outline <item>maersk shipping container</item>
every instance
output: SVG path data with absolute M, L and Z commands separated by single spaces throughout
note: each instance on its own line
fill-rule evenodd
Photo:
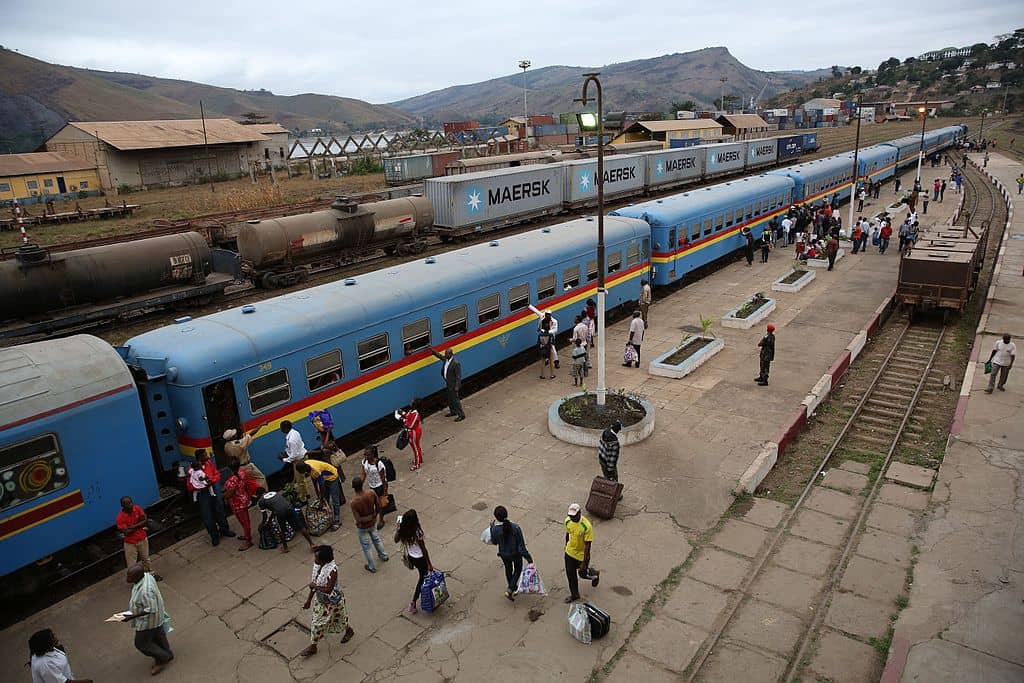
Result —
M 784 160 L 798 158 L 802 153 L 802 147 L 803 135 L 792 135 L 778 138 L 778 160 Z
M 645 160 L 645 181 L 648 189 L 666 187 L 679 184 L 700 178 L 703 172 L 705 153 L 701 150 L 690 147 L 648 152 L 640 154 Z
M 731 143 L 704 145 L 698 147 L 706 152 L 704 168 L 706 177 L 715 177 L 744 169 L 745 157 L 744 143 Z
M 524 218 L 560 212 L 563 204 L 565 167 L 562 163 L 501 169 L 428 179 L 424 183 L 424 194 L 432 203 L 435 213 L 435 227 L 445 232 L 461 232 L 514 223 Z
M 639 154 L 623 155 L 618 154 L 604 159 L 604 199 L 630 194 L 638 194 L 644 186 L 644 158 Z M 597 159 L 582 159 L 564 163 L 564 201 L 567 207 L 585 206 L 597 202 Z
M 746 169 L 756 169 L 775 164 L 777 160 L 778 148 L 778 142 L 776 138 L 766 138 L 764 139 L 746 141 L 744 144 L 746 148 Z

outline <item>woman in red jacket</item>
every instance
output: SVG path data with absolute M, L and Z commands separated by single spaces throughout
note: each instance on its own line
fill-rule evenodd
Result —
M 403 408 L 396 411 L 395 418 L 402 422 L 407 434 L 409 442 L 413 452 L 414 457 L 410 467 L 411 472 L 417 470 L 423 465 L 423 454 L 421 446 L 422 430 L 422 420 L 418 410 L 418 399 L 414 399 L 411 403 Z

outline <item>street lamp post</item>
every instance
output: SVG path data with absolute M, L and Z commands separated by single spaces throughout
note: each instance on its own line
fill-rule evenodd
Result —
M 846 229 L 852 235 L 854 216 L 854 201 L 858 194 L 859 169 L 858 167 L 859 144 L 861 129 L 861 105 L 862 95 L 858 93 L 856 107 L 857 123 L 855 149 L 853 159 L 853 170 L 852 175 L 853 181 L 850 199 L 849 214 L 849 218 Z
M 723 76 L 719 78 L 721 86 L 720 94 L 721 92 L 720 106 L 722 111 L 725 112 L 724 93 L 724 88 L 727 81 L 727 77 Z
M 585 106 L 594 99 L 588 96 L 588 87 L 592 82 L 597 90 L 596 99 L 597 110 L 596 115 L 584 113 L 578 115 L 581 131 L 596 128 L 597 132 L 597 224 L 598 233 L 597 256 L 598 282 L 597 287 L 598 296 L 597 307 L 597 379 L 596 402 L 598 406 L 605 406 L 607 390 L 606 386 L 605 331 L 606 300 L 605 277 L 604 206 L 603 111 L 603 95 L 601 83 L 598 78 L 599 72 L 585 74 L 581 98 L 574 100 Z
M 524 106 L 524 126 L 528 125 L 527 89 L 526 74 L 527 70 L 532 65 L 530 60 L 522 60 L 519 62 L 519 66 L 523 71 L 523 84 Z
M 920 148 L 917 168 L 915 185 L 916 185 L 915 191 L 920 191 L 921 187 L 921 172 L 922 164 L 925 152 L 924 147 L 925 128 L 927 117 L 927 100 L 925 106 L 918 109 L 922 116 L 922 126 L 920 140 Z

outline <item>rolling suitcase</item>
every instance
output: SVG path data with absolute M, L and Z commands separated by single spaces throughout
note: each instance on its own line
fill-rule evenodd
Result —
M 623 490 L 623 484 L 599 476 L 594 478 L 585 509 L 594 516 L 604 519 L 609 519 L 613 517 Z
M 591 635 L 592 640 L 600 639 L 608 633 L 610 629 L 611 620 L 610 615 L 591 603 L 585 603 L 584 607 L 589 618 Z

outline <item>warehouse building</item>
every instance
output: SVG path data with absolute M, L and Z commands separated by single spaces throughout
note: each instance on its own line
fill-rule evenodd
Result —
M 654 141 L 663 142 L 665 149 L 676 145 L 671 141 L 685 141 L 689 144 L 703 144 L 721 141 L 723 134 L 723 126 L 717 121 L 710 119 L 687 119 L 689 120 L 636 121 L 626 126 L 621 133 L 613 139 L 612 144 L 619 144 L 631 142 Z
M 284 168 L 287 164 L 289 131 L 277 123 L 259 123 L 245 126 L 250 129 L 254 130 L 267 138 L 265 142 L 259 143 L 258 156 L 262 165 L 272 164 L 274 168 Z
M 716 120 L 722 125 L 723 134 L 732 136 L 734 140 L 756 139 L 764 137 L 772 127 L 758 115 L 752 114 L 727 114 L 719 116 Z
M 94 163 L 81 159 L 54 152 L 33 153 L 0 155 L 0 202 L 18 201 L 24 203 L 44 202 L 49 199 L 67 198 L 72 199 L 87 194 L 99 194 L 100 180 Z
M 253 162 L 262 158 L 264 145 L 269 139 L 252 126 L 245 126 L 228 119 L 206 119 L 204 128 L 202 119 L 184 120 L 69 122 L 45 143 L 47 151 L 57 152 L 87 160 L 97 168 L 103 189 L 135 189 L 186 184 L 235 177 L 248 174 Z

